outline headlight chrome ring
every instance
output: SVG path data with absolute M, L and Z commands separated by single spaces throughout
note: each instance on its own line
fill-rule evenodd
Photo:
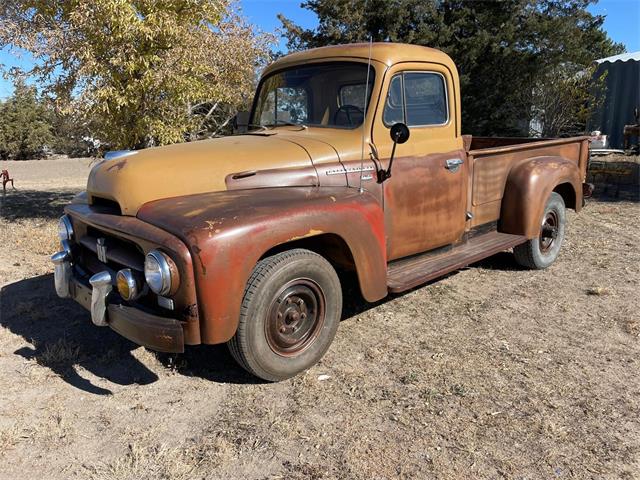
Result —
M 158 250 L 152 250 L 146 255 L 144 269 L 145 279 L 150 289 L 155 293 L 163 296 L 175 293 L 178 287 L 179 277 L 177 268 L 174 262 L 169 256 Z
M 74 234 L 73 226 L 70 219 L 69 215 L 63 215 L 59 220 L 58 228 L 58 232 L 60 241 L 69 241 L 73 240 Z

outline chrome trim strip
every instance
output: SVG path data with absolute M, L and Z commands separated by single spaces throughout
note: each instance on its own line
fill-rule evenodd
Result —
M 96 253 L 98 258 L 101 262 L 106 264 L 108 261 L 107 254 L 106 239 L 102 237 L 96 240 Z
M 384 126 L 389 128 L 393 125 L 388 125 L 384 120 L 384 109 L 386 106 L 389 87 L 396 76 L 401 76 L 403 101 L 403 111 L 404 121 L 410 129 L 413 128 L 428 128 L 448 126 L 451 122 L 451 118 L 449 100 L 449 86 L 446 77 L 440 72 L 429 70 L 401 70 L 392 76 L 387 87 L 387 96 L 385 96 L 385 103 L 383 107 L 383 113 L 382 117 Z M 444 123 L 435 124 L 409 125 L 407 122 L 405 90 L 404 85 L 404 75 L 413 73 L 439 75 L 442 79 L 444 87 L 445 99 L 447 118 Z
M 374 167 L 370 166 L 366 166 L 362 167 L 358 166 L 348 167 L 338 168 L 326 171 L 326 175 L 332 175 L 354 173 L 369 171 L 375 171 Z
M 120 150 L 116 151 L 110 151 L 105 153 L 104 156 L 104 160 L 113 160 L 137 154 L 138 152 L 139 151 L 125 150 Z

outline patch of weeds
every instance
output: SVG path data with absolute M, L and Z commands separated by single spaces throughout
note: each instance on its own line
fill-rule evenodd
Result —
M 457 396 L 464 397 L 468 394 L 468 391 L 464 385 L 460 384 L 456 384 L 452 386 L 451 385 L 450 391 L 452 394 Z
M 587 295 L 596 296 L 605 296 L 610 294 L 611 292 L 608 288 L 602 287 L 591 287 L 586 290 Z
M 85 466 L 93 479 L 108 480 L 182 479 L 201 478 L 208 478 L 207 473 L 219 466 L 224 459 L 230 455 L 232 448 L 222 438 L 216 437 L 211 439 L 204 438 L 201 442 L 190 442 L 177 447 L 165 445 L 143 446 L 136 444 L 129 444 L 127 451 L 124 456 L 109 463 L 89 466 Z
M 20 430 L 14 425 L 6 429 L 0 430 L 0 458 L 3 453 L 10 449 L 17 444 L 21 436 Z
M 627 319 L 624 323 L 624 330 L 629 334 L 635 337 L 640 337 L 640 322 L 634 319 Z
M 441 396 L 440 392 L 437 390 L 433 388 L 426 388 L 421 390 L 419 394 L 420 398 L 421 398 L 429 402 L 438 397 Z
M 285 478 L 293 480 L 316 480 L 326 478 L 327 471 L 319 465 L 315 465 L 308 463 L 298 463 L 294 464 L 289 461 L 284 461 L 283 466 L 287 474 Z
M 417 383 L 418 379 L 418 375 L 416 372 L 412 371 L 400 377 L 400 382 L 405 385 Z
M 63 337 L 53 343 L 45 345 L 41 352 L 36 357 L 38 364 L 49 367 L 56 366 L 67 365 L 69 366 L 76 363 L 80 355 L 80 346 L 69 341 Z

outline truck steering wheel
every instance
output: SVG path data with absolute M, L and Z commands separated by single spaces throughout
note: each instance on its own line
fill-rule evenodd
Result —
M 346 104 L 339 107 L 336 111 L 334 115 L 333 122 L 336 125 L 341 125 L 350 126 L 354 127 L 360 125 L 364 119 L 364 113 L 362 109 L 358 106 Z M 341 121 L 338 121 L 339 115 L 343 115 L 346 119 L 346 123 Z

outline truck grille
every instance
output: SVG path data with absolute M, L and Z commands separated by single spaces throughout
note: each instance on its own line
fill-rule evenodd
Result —
M 105 269 L 105 267 L 115 271 L 125 268 L 129 268 L 143 273 L 144 267 L 144 254 L 140 248 L 135 244 L 126 240 L 109 235 L 89 227 L 85 235 L 80 238 L 78 242 L 80 247 L 80 265 L 92 274 Z M 106 250 L 106 256 L 101 259 L 98 250 L 98 240 L 101 239 Z

